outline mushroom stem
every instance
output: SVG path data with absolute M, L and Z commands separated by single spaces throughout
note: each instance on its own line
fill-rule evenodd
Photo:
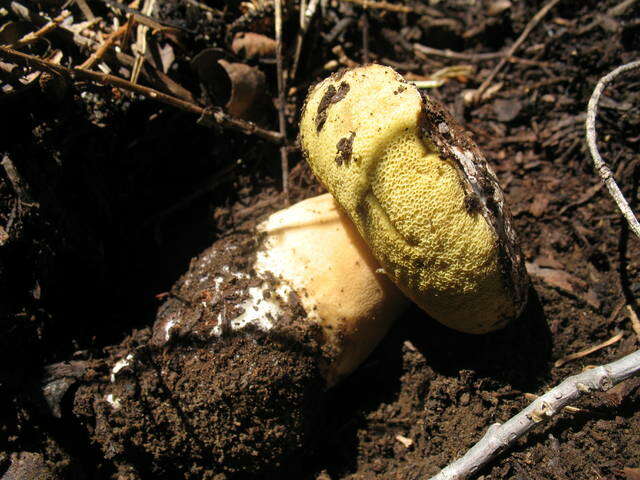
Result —
M 353 371 L 372 351 L 408 303 L 400 291 L 380 270 L 379 265 L 349 219 L 336 203 L 330 194 L 324 194 L 301 202 L 274 214 L 258 227 L 266 236 L 256 258 L 255 268 L 258 276 L 270 273 L 297 295 L 307 315 L 302 321 L 315 323 L 322 328 L 327 343 L 334 350 L 334 357 L 325 371 L 329 387 Z

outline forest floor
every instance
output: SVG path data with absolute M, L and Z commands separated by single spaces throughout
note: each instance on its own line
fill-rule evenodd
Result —
M 283 473 L 249 477 L 331 480 L 427 478 L 471 448 L 491 423 L 505 421 L 554 384 L 588 366 L 612 361 L 640 347 L 632 321 L 640 291 L 640 246 L 592 169 L 584 138 L 587 101 L 600 76 L 640 56 L 640 2 L 562 0 L 547 13 L 491 81 L 480 102 L 465 102 L 465 93 L 487 79 L 502 57 L 490 53 L 506 52 L 545 3 L 540 1 L 462 0 L 397 3 L 323 1 L 301 36 L 299 2 L 283 3 L 283 59 L 288 74 L 284 105 L 291 203 L 322 192 L 295 144 L 300 109 L 309 86 L 339 68 L 372 62 L 393 66 L 409 80 L 443 80 L 427 93 L 443 102 L 469 131 L 497 173 L 511 209 L 533 284 L 530 304 L 522 318 L 500 331 L 482 336 L 463 335 L 441 326 L 414 307 L 405 314 L 362 367 L 323 397 L 327 414 L 316 444 Z M 238 228 L 284 206 L 281 153 L 277 143 L 224 125 L 211 128 L 197 123 L 198 115 L 91 79 L 22 69 L 0 50 L 0 106 L 2 110 L 0 198 L 0 479 L 18 479 L 36 470 L 44 478 L 128 479 L 88 437 L 71 412 L 72 387 L 46 408 L 39 390 L 47 364 L 116 358 L 119 347 L 146 337 L 166 293 L 187 269 L 191 258 Z M 94 65 L 129 80 L 138 55 L 131 46 L 146 34 L 148 40 L 139 82 L 196 106 L 226 105 L 232 87 L 217 59 L 234 62 L 245 95 L 226 106 L 278 136 L 274 6 L 271 1 L 157 0 L 146 16 L 135 12 L 153 2 L 133 2 L 129 10 L 112 1 L 21 0 L 0 12 L 0 44 L 10 45 L 67 9 L 72 14 L 44 37 L 15 49 L 68 67 L 80 65 L 121 25 L 138 21 Z M 633 380 L 610 392 L 583 399 L 573 409 L 540 426 L 479 474 L 481 479 L 636 480 L 640 477 L 640 383 Z M 601 101 L 598 120 L 599 146 L 632 206 L 637 205 L 640 165 L 640 76 L 629 72 L 610 85 Z M 555 362 L 618 336 L 614 344 L 570 362 Z M 296 74 L 293 69 L 298 38 L 302 39 Z

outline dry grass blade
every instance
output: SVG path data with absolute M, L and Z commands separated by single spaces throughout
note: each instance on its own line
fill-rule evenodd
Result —
M 638 339 L 639 342 L 640 340 L 640 320 L 634 309 L 629 305 L 627 305 L 627 308 L 629 315 L 630 320 L 632 324 L 632 327 Z
M 352 3 L 360 5 L 365 8 L 378 9 L 402 13 L 410 13 L 416 11 L 415 9 L 407 6 L 391 3 L 384 1 L 355 0 L 340 0 L 345 2 Z
M 588 348 L 570 355 L 558 360 L 554 363 L 554 367 L 560 367 L 568 362 L 582 358 L 602 349 L 612 345 L 616 343 L 622 339 L 624 334 L 625 333 L 621 332 L 616 335 L 602 343 Z
M 104 55 L 113 44 L 122 36 L 126 33 L 129 27 L 129 23 L 126 23 L 120 27 L 109 35 L 103 43 L 86 61 L 81 64 L 78 68 L 85 69 L 91 69 Z
M 449 59 L 473 61 L 492 60 L 505 57 L 506 53 L 502 52 L 480 53 L 470 53 L 458 52 L 450 50 L 443 50 L 430 47 L 418 43 L 414 43 L 413 46 L 414 51 L 425 55 L 429 55 L 441 57 Z

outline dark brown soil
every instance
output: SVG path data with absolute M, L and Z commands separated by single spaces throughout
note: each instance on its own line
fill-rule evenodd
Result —
M 362 7 L 347 2 L 331 3 L 321 18 L 315 17 L 306 36 L 296 77 L 288 81 L 286 116 L 291 140 L 307 87 L 328 74 L 324 64 L 374 61 L 394 66 L 409 79 L 420 79 L 450 65 L 470 64 L 476 67 L 427 92 L 445 104 L 470 132 L 499 176 L 533 277 L 532 299 L 523 317 L 503 330 L 486 336 L 468 336 L 443 328 L 415 308 L 407 312 L 364 365 L 336 388 L 324 392 L 313 335 L 226 335 L 214 344 L 177 329 L 169 343 L 151 342 L 154 321 L 162 322 L 185 291 L 175 281 L 189 269 L 189 261 L 217 241 L 250 234 L 247 225 L 283 206 L 279 147 L 242 133 L 198 126 L 195 117 L 154 101 L 90 83 L 71 84 L 60 96 L 39 82 L 0 100 L 5 123 L 0 134 L 0 395 L 0 475 L 3 480 L 39 475 L 46 479 L 269 478 L 353 480 L 426 478 L 465 452 L 492 423 L 504 421 L 528 404 L 527 394 L 539 394 L 584 367 L 611 361 L 640 347 L 626 305 L 636 309 L 640 283 L 639 242 L 629 232 L 604 188 L 599 187 L 583 142 L 586 104 L 598 78 L 640 54 L 640 7 L 636 2 L 620 15 L 605 14 L 619 1 L 560 2 L 536 27 L 493 82 L 502 84 L 491 98 L 475 106 L 464 105 L 463 90 L 479 86 L 499 60 L 453 60 L 420 52 L 413 43 L 468 53 L 497 52 L 511 45 L 544 2 L 514 2 L 502 12 L 488 12 L 500 2 L 437 1 L 419 13 L 400 13 L 370 8 L 365 18 Z M 640 387 L 632 381 L 610 393 L 591 396 L 530 434 L 479 474 L 486 479 L 636 479 L 640 465 Z M 190 68 L 189 60 L 206 47 L 220 47 L 229 60 L 243 61 L 229 52 L 234 32 L 257 32 L 273 37 L 273 7 L 269 2 L 252 10 L 233 2 L 206 2 L 220 13 L 210 13 L 185 1 L 163 0 L 154 18 L 182 28 L 179 41 L 169 40 L 176 58 L 167 74 L 203 102 L 223 103 Z M 601 103 L 598 125 L 599 146 L 631 204 L 636 206 L 639 180 L 640 98 L 638 75 L 630 72 L 607 89 Z M 294 147 L 289 147 L 291 202 L 320 193 L 320 188 Z M 297 3 L 289 3 L 284 14 L 286 66 L 291 65 L 298 27 Z M 90 54 L 54 32 L 48 37 L 52 47 L 64 51 L 63 65 L 78 65 Z M 623 331 L 621 342 L 556 368 L 554 361 L 611 338 Z M 274 58 L 246 60 L 266 74 L 268 96 L 277 96 Z M 89 0 L 89 6 L 111 26 L 114 12 L 103 3 Z M 266 129 L 278 129 L 275 107 L 260 112 Z M 110 380 L 114 362 L 134 352 L 134 361 Z M 115 411 L 104 398 L 110 393 L 128 406 Z M 61 6 L 49 1 L 40 8 L 55 17 Z M 43 56 L 47 46 L 35 45 L 23 51 Z M 145 76 L 140 83 L 162 87 L 162 83 Z M 118 73 L 116 57 L 104 60 Z M 75 18 L 84 19 L 77 6 L 71 6 Z

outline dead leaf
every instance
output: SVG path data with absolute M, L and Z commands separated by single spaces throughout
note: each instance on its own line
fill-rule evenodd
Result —
M 163 73 L 167 74 L 171 66 L 175 60 L 175 54 L 172 46 L 168 42 L 163 46 L 158 45 L 158 50 L 162 66 Z
M 233 53 L 246 60 L 252 60 L 264 58 L 274 58 L 277 44 L 275 40 L 267 36 L 251 32 L 238 32 L 235 36 L 232 42 L 231 49 Z
M 498 120 L 502 122 L 507 122 L 511 121 L 516 118 L 522 109 L 522 104 L 519 100 L 515 99 L 496 99 L 493 103 L 493 108 L 495 113 Z
M 573 297 L 581 300 L 592 307 L 596 310 L 600 308 L 601 303 L 595 291 L 589 288 L 586 282 L 564 271 L 551 268 L 544 268 L 534 263 L 526 262 L 527 271 L 530 275 L 539 277 L 550 286 L 556 288 Z
M 225 53 L 221 49 L 210 48 L 204 50 L 194 57 L 191 63 L 192 67 L 196 72 L 215 105 L 224 106 L 227 112 L 232 116 L 249 120 L 254 120 L 260 115 L 266 96 L 266 79 L 264 73 L 257 68 L 241 63 L 231 63 L 224 59 Z
M 233 116 L 240 118 L 249 119 L 255 117 L 250 110 L 259 105 L 265 94 L 266 82 L 265 75 L 257 68 L 241 63 L 230 63 L 225 60 L 219 60 L 218 62 L 225 70 L 231 81 L 231 90 L 230 97 L 225 106 L 227 112 Z

